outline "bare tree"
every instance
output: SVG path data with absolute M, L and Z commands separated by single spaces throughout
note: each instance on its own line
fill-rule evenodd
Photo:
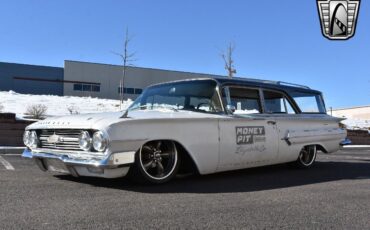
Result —
M 31 116 L 31 118 L 36 119 L 43 119 L 45 117 L 47 109 L 47 106 L 42 104 L 34 104 L 36 105 L 31 105 L 27 107 L 26 114 Z
M 231 41 L 227 47 L 227 50 L 221 54 L 222 59 L 224 60 L 225 67 L 226 71 L 227 69 L 228 77 L 231 78 L 236 74 L 236 70 L 234 67 L 233 53 L 235 49 L 235 46 Z
M 123 104 L 124 96 L 124 89 L 125 83 L 124 83 L 126 75 L 127 70 L 127 66 L 133 66 L 133 62 L 137 60 L 134 58 L 136 54 L 135 52 L 131 53 L 129 51 L 129 45 L 132 40 L 132 38 L 134 37 L 130 36 L 128 28 L 126 28 L 124 43 L 124 48 L 123 53 L 118 53 L 114 52 L 114 54 L 118 55 L 121 59 L 123 64 L 123 70 L 122 79 L 120 80 L 120 84 L 119 89 L 121 105 Z

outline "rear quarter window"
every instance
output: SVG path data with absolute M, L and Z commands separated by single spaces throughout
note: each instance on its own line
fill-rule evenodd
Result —
M 323 99 L 321 94 L 316 94 L 301 92 L 291 92 L 290 94 L 291 96 L 295 101 L 298 106 L 302 112 L 303 113 L 326 113 L 326 111 Z

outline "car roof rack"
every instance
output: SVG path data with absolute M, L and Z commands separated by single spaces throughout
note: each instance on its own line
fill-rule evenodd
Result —
M 231 78 L 234 79 L 245 81 L 248 81 L 261 83 L 270 84 L 278 84 L 278 82 L 277 81 L 267 80 L 252 78 L 236 77 Z
M 292 86 L 308 89 L 310 89 L 310 87 L 303 85 L 292 83 L 290 83 L 282 81 L 278 81 L 277 84 L 282 85 L 288 86 Z
M 292 83 L 281 81 L 264 80 L 260 79 L 250 78 L 245 78 L 235 77 L 233 78 L 240 79 L 250 81 L 262 83 L 271 84 L 283 85 L 288 86 L 292 86 L 306 89 L 310 89 L 310 87 L 303 85 Z

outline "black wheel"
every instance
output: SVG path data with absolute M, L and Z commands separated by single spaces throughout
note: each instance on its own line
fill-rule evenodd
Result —
M 307 146 L 303 148 L 302 149 L 296 162 L 296 165 L 301 168 L 307 168 L 311 167 L 314 163 L 316 158 L 317 153 L 317 149 L 315 145 L 311 145 L 313 146 Z
M 155 183 L 157 184 L 164 183 L 172 179 L 176 174 L 178 170 L 180 163 L 180 158 L 175 145 L 173 141 L 152 141 L 143 145 L 140 149 L 136 154 L 135 159 L 135 163 L 132 167 L 129 172 L 131 179 L 137 182 L 142 183 Z

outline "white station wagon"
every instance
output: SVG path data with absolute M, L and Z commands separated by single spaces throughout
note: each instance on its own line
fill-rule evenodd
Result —
M 318 150 L 328 154 L 337 151 L 344 142 L 347 132 L 339 126 L 340 119 L 327 115 L 322 93 L 304 86 L 278 82 L 249 79 L 193 79 L 166 83 L 150 86 L 142 93 L 126 111 L 111 113 L 89 114 L 50 118 L 27 126 L 24 136 L 24 142 L 27 147 L 23 154 L 24 158 L 33 158 L 41 170 L 67 173 L 77 177 L 84 176 L 115 178 L 127 176 L 139 182 L 162 183 L 167 182 L 179 173 L 195 172 L 203 175 L 224 171 L 291 162 L 295 162 L 299 167 L 307 168 L 313 165 Z

